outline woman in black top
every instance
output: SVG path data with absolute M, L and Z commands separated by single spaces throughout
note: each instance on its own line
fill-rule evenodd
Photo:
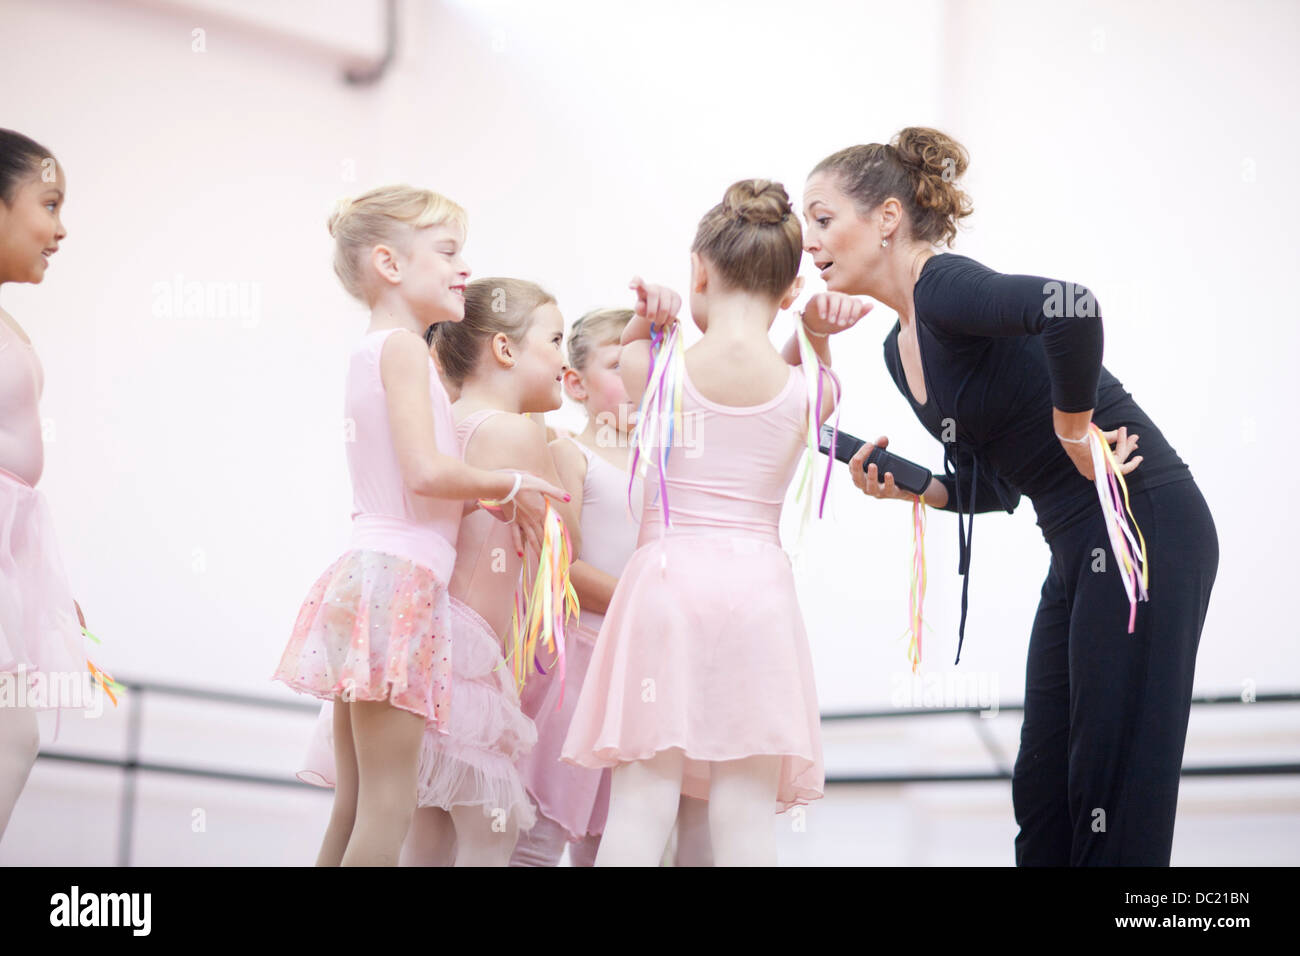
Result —
M 935 129 L 907 128 L 891 144 L 850 147 L 823 160 L 809 177 L 805 192 L 806 246 L 831 290 L 872 296 L 900 315 L 884 343 L 886 367 L 922 423 L 944 446 L 945 475 L 933 477 L 925 503 L 959 514 L 960 574 L 968 573 L 975 512 L 1015 509 L 1022 494 L 1030 498 L 1052 557 L 1029 641 L 1023 729 L 1012 782 L 1018 865 L 1168 865 L 1197 648 L 1218 561 L 1215 523 L 1187 467 L 1117 379 L 1103 367 L 1101 313 L 1090 291 L 1080 285 L 1023 275 L 1002 275 L 962 255 L 936 254 L 934 246 L 950 243 L 971 204 L 955 182 L 968 164 L 963 147 Z M 1102 518 L 1087 440 L 1089 421 L 1106 432 L 1128 486 L 1133 516 L 1148 545 L 1150 601 L 1138 603 L 1134 633 L 1128 634 L 1129 606 Z M 875 498 L 915 498 L 861 465 L 869 445 L 849 465 L 856 485 Z M 963 582 L 958 658 L 967 610 L 967 575 Z M 813 329 L 839 330 L 826 318 L 806 316 Z

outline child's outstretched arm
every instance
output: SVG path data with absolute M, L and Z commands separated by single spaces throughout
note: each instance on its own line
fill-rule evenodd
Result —
M 624 328 L 620 341 L 622 348 L 619 359 L 620 373 L 630 400 L 638 405 L 647 384 L 651 360 L 650 341 L 652 326 L 665 330 L 675 321 L 682 302 L 680 295 L 667 287 L 646 283 L 637 275 L 628 284 L 637 294 L 633 317 Z
M 829 335 L 851 328 L 863 316 L 872 308 L 872 304 L 855 297 L 839 293 L 823 292 L 813 296 L 802 313 L 802 320 L 817 359 L 828 371 L 832 365 Z M 802 359 L 797 331 L 785 344 L 780 352 L 789 365 L 802 365 Z M 825 388 L 819 415 L 819 424 L 824 424 L 834 410 L 836 397 L 834 388 Z
M 474 461 L 483 467 L 521 470 L 535 475 L 554 486 L 563 489 L 562 482 L 546 440 L 544 423 L 518 415 L 497 415 L 485 420 L 476 433 L 472 444 Z M 573 555 L 577 556 L 581 549 L 580 512 L 580 500 L 575 500 L 573 495 L 564 489 L 563 499 L 552 502 L 552 506 L 563 522 L 568 534 Z M 540 536 L 535 543 L 540 546 Z

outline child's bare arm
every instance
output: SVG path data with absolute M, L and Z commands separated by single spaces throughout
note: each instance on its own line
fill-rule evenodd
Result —
M 571 581 L 578 596 L 581 609 L 603 614 L 607 611 L 619 579 L 579 559 L 572 565 L 570 575 Z
M 514 476 L 469 466 L 458 458 L 444 454 L 438 449 L 436 431 L 429 389 L 429 351 L 417 334 L 398 331 L 388 337 L 382 348 L 380 362 L 381 379 L 386 395 L 391 436 L 403 482 L 413 493 L 431 497 L 457 499 L 497 498 L 507 496 L 514 484 Z
M 483 467 L 521 470 L 535 475 L 559 489 L 561 480 L 545 438 L 545 426 L 522 415 L 493 415 L 481 425 L 472 440 L 475 463 Z M 550 502 L 564 523 L 574 554 L 579 553 L 581 545 L 579 514 L 571 497 L 571 501 L 555 500 Z

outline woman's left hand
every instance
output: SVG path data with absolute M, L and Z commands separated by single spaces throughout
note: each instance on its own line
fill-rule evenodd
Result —
M 820 292 L 813 296 L 806 305 L 802 314 L 804 324 L 809 331 L 821 335 L 833 334 L 850 328 L 873 308 L 875 304 L 861 298 L 837 292 Z
M 1113 444 L 1113 453 L 1121 474 L 1127 475 L 1137 468 L 1143 459 L 1139 455 L 1131 461 L 1127 461 L 1129 455 L 1136 450 L 1138 442 L 1138 434 L 1128 435 L 1126 427 L 1122 427 L 1102 433 L 1108 444 Z M 1090 481 L 1095 480 L 1091 446 L 1091 442 L 1082 443 L 1062 440 L 1061 444 L 1081 474 Z

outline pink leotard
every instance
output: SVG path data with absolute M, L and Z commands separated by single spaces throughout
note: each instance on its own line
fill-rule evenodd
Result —
M 6 321 L 0 321 L 0 469 L 16 477 L 29 486 L 35 486 L 43 471 L 43 447 L 39 403 L 43 387 L 43 369 L 31 343 L 24 340 Z
M 354 491 L 352 549 L 379 551 L 405 557 L 433 570 L 440 581 L 450 582 L 464 502 L 413 494 L 404 483 L 392 440 L 386 397 L 380 373 L 380 355 L 389 335 L 405 330 L 387 329 L 368 333 L 352 354 L 347 376 L 344 422 L 353 426 L 345 449 Z M 429 360 L 429 388 L 435 422 L 435 440 L 440 453 L 459 459 L 460 447 L 448 397 L 431 356 Z

